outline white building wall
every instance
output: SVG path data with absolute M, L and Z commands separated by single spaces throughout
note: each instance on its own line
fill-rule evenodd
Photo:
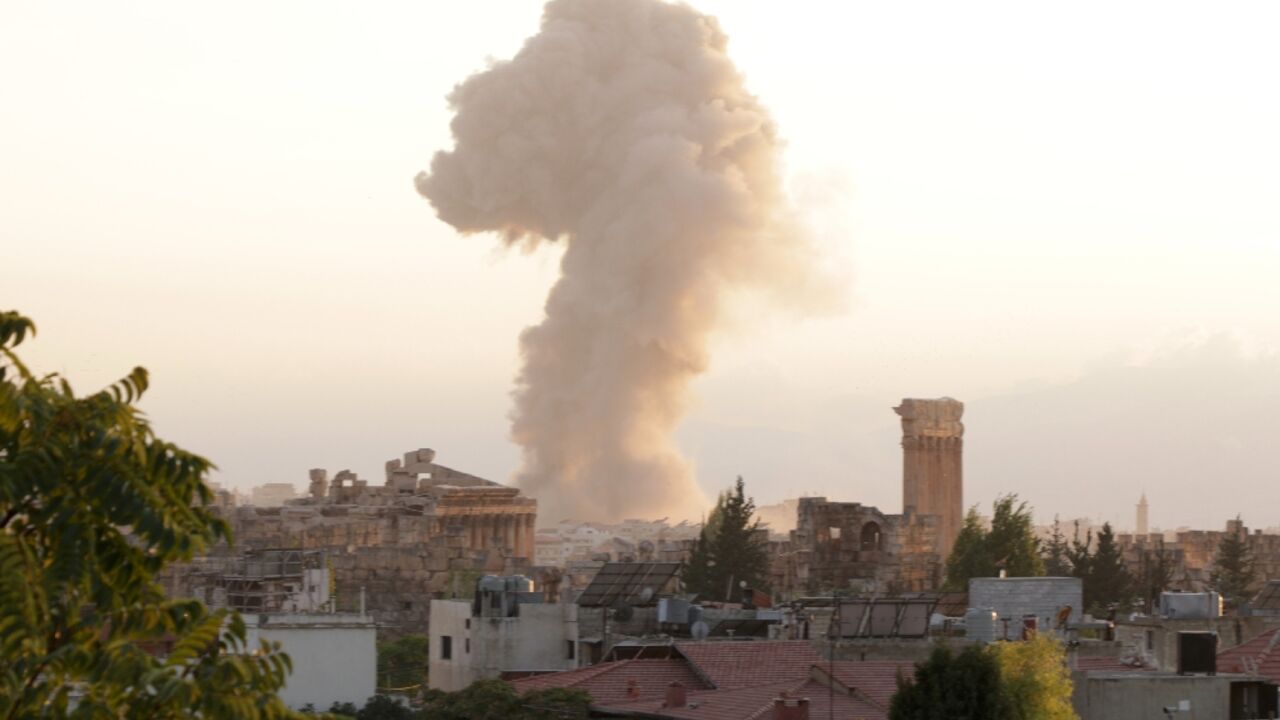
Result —
M 280 695 L 286 704 L 296 709 L 309 703 L 321 710 L 326 710 L 335 702 L 350 702 L 361 707 L 376 691 L 376 627 L 371 617 L 354 614 L 282 614 L 261 616 L 246 615 L 248 648 L 258 649 L 260 639 L 278 642 L 291 659 L 293 668 Z
M 479 677 L 473 666 L 474 659 L 469 644 L 472 605 L 470 601 L 450 600 L 432 600 L 430 608 L 428 685 L 432 688 L 451 692 L 463 689 Z M 451 658 L 442 658 L 443 637 L 450 637 Z
M 471 617 L 471 602 L 452 600 L 433 600 L 431 605 L 429 679 L 429 687 L 451 692 L 462 689 L 477 679 L 498 677 L 505 671 L 548 671 L 572 669 L 578 666 L 577 649 L 578 642 L 577 605 L 564 603 L 538 603 L 520 604 L 518 617 Z M 450 659 L 442 658 L 445 637 L 450 637 Z

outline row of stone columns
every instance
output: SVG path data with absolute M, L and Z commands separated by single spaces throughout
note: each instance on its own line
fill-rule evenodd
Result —
M 533 559 L 534 516 L 527 514 L 489 514 L 472 516 L 468 524 L 470 546 L 475 549 L 507 548 L 516 556 Z

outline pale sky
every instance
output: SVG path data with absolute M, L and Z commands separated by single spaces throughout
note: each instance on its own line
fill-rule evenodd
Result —
M 716 343 L 711 370 L 695 384 L 698 399 L 679 435 L 711 497 L 740 473 L 761 503 L 805 492 L 901 510 L 899 451 L 892 405 L 900 398 L 949 395 L 968 402 L 966 501 L 988 505 L 998 492 L 1017 491 L 1045 518 L 1087 516 L 1130 525 L 1137 496 L 1146 489 L 1154 525 L 1216 527 L 1239 511 L 1252 527 L 1280 526 L 1280 472 L 1271 459 L 1280 428 L 1280 93 L 1275 92 L 1280 8 L 1273 3 L 923 3 L 701 1 L 693 5 L 720 18 L 732 55 L 786 137 L 790 187 L 835 267 L 851 272 L 847 312 L 801 321 L 746 309 Z M 38 369 L 65 372 L 80 390 L 96 389 L 142 363 L 154 374 L 146 407 L 162 435 L 214 458 L 226 485 L 305 480 L 308 467 L 349 468 L 380 482 L 382 462 L 414 447 L 435 447 L 442 463 L 504 481 L 519 461 L 506 421 L 519 329 L 537 321 L 558 260 L 555 252 L 502 253 L 495 238 L 457 236 L 414 191 L 412 179 L 449 140 L 445 94 L 490 59 L 509 58 L 537 27 L 540 2 L 43 3 L 0 0 L 0 305 L 33 316 L 41 332 L 24 354 Z

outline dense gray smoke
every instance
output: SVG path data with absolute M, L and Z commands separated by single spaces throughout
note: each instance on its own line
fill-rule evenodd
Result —
M 686 6 L 651 0 L 552 0 L 545 8 L 540 31 L 515 56 L 465 80 L 452 92 L 454 150 L 437 154 L 415 183 L 443 220 L 464 233 L 499 231 L 508 244 L 567 243 L 559 277 L 546 302 L 544 320 L 520 335 L 523 366 L 515 383 L 512 438 L 524 449 L 518 484 L 538 498 L 544 521 L 572 518 L 608 521 L 629 517 L 691 517 L 705 509 L 705 498 L 671 437 L 686 408 L 690 380 L 707 368 L 709 335 L 721 320 L 725 294 L 736 289 L 767 289 L 786 302 L 807 293 L 813 252 L 807 236 L 796 230 L 778 169 L 779 142 L 767 111 L 749 92 L 726 53 L 726 38 L 715 20 Z

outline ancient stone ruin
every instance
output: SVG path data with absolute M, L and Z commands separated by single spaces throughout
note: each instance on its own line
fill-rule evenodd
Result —
M 904 459 L 903 466 L 903 514 L 933 515 L 939 518 L 939 555 L 947 557 L 962 526 L 964 513 L 962 463 L 964 425 L 960 422 L 964 407 L 962 403 L 950 398 L 928 400 L 906 399 L 893 410 L 902 417 Z
M 962 469 L 963 404 L 950 398 L 933 399 L 906 399 L 894 410 L 902 419 L 904 513 L 895 516 L 856 502 L 831 502 L 821 497 L 800 498 L 796 524 L 787 541 L 774 546 L 772 569 L 775 587 L 784 597 L 852 591 L 857 593 L 890 594 L 936 590 L 942 581 L 946 560 L 963 522 Z
M 421 448 L 386 463 L 386 482 L 376 486 L 345 469 L 330 477 L 326 469 L 311 470 L 308 494 L 281 507 L 243 507 L 219 508 L 233 529 L 234 547 L 219 547 L 208 557 L 170 570 L 164 580 L 170 595 L 216 600 L 231 580 L 211 568 L 226 566 L 220 559 L 251 557 L 279 549 L 322 551 L 330 571 L 333 603 L 342 610 L 355 609 L 363 592 L 367 608 L 383 634 L 426 633 L 430 598 L 469 596 L 478 577 L 484 574 L 530 574 L 537 503 L 515 489 L 435 463 L 435 451 Z

